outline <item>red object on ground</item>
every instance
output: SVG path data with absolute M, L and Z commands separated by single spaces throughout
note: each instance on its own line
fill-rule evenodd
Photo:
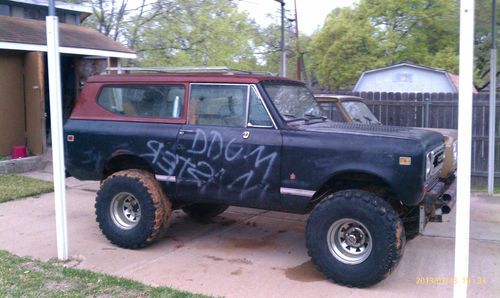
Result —
M 11 154 L 13 160 L 14 159 L 15 159 L 27 157 L 27 153 L 26 148 L 25 146 L 13 146 Z

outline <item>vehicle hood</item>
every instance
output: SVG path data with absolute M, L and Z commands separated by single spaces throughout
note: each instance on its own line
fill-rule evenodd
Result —
M 437 146 L 443 142 L 443 135 L 434 131 L 403 127 L 367 124 L 351 123 L 345 123 L 329 121 L 323 121 L 325 122 L 297 124 L 293 126 L 294 129 L 313 132 L 326 133 L 362 135 L 412 140 L 420 142 L 427 148 L 428 147 Z
M 422 129 L 426 130 L 433 131 L 440 133 L 444 136 L 454 140 L 458 139 L 458 131 L 455 129 L 436 128 L 416 128 L 418 129 Z

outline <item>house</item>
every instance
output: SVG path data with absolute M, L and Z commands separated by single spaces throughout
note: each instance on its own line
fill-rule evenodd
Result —
M 366 71 L 362 73 L 355 86 L 353 91 L 358 92 L 394 92 L 437 93 L 441 92 L 446 93 L 457 93 L 459 85 L 459 76 L 444 70 L 407 63 L 398 64 L 376 69 Z
M 48 11 L 48 0 L 0 0 L 0 156 L 9 155 L 13 146 L 25 145 L 31 154 L 43 154 L 47 148 L 47 143 L 50 137 L 50 117 L 48 99 L 48 86 L 46 32 L 45 17 Z M 92 9 L 84 5 L 56 2 L 56 12 L 59 18 L 60 52 L 63 104 L 64 116 L 68 116 L 79 93 L 79 88 L 90 75 L 101 73 L 109 66 L 118 66 L 122 58 L 132 59 L 137 57 L 134 52 L 93 29 L 81 26 L 81 22 L 92 14 Z

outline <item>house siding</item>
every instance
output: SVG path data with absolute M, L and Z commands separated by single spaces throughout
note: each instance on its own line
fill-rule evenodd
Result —
M 447 76 L 444 72 L 435 71 L 407 66 L 398 67 L 383 69 L 364 73 L 353 91 L 360 92 L 440 92 L 448 93 L 457 92 Z
M 9 155 L 13 146 L 18 145 L 25 145 L 25 119 L 24 102 L 23 63 L 23 56 L 19 54 L 4 53 L 0 52 L 0 130 L 0 155 Z

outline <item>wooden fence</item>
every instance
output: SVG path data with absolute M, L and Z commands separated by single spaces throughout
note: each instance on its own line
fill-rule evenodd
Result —
M 458 121 L 458 94 L 454 93 L 397 93 L 375 92 L 336 92 L 335 94 L 355 95 L 362 97 L 375 115 L 382 123 L 388 125 L 414 127 L 425 127 L 457 129 Z M 489 93 L 478 93 L 473 95 L 472 152 L 472 176 L 480 179 L 475 179 L 474 184 L 483 184 L 487 175 L 488 152 L 489 108 Z M 499 128 L 500 104 L 497 100 L 496 111 L 496 136 L 495 177 L 500 178 L 500 133 Z

